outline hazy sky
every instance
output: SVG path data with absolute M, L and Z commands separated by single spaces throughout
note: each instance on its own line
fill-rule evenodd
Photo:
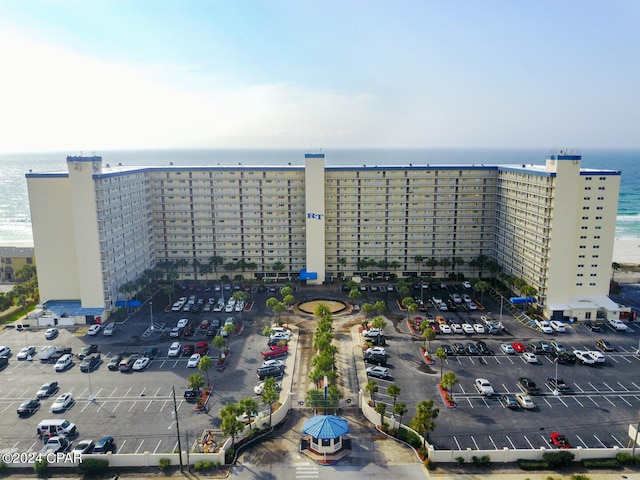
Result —
M 64 151 L 147 148 L 538 147 L 551 148 L 640 147 L 640 2 L 636 0 L 533 0 L 529 1 L 451 0 L 330 0 L 214 1 L 174 0 L 0 0 L 0 152 Z

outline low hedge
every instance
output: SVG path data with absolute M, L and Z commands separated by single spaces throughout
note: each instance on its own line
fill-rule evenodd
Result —
M 582 462 L 585 468 L 592 469 L 617 469 L 621 468 L 620 462 L 615 458 L 596 458 L 594 459 L 587 459 Z
M 544 470 L 550 470 L 549 464 L 545 461 L 541 460 L 536 460 L 518 459 L 517 462 L 519 468 L 523 470 L 529 471 Z

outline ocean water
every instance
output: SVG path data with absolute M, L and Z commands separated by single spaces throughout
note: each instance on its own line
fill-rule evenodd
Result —
M 350 165 L 384 165 L 503 164 L 544 163 L 549 151 L 542 149 L 345 149 L 325 150 L 325 162 L 327 166 Z M 52 152 L 44 153 L 0 154 L 0 243 L 31 242 L 32 236 L 25 174 L 30 171 L 41 172 L 66 171 L 66 155 L 82 155 L 82 152 Z M 220 150 L 107 151 L 94 153 L 103 156 L 103 163 L 130 165 L 200 165 L 304 165 L 304 155 L 308 150 L 243 149 L 231 150 Z M 581 150 L 583 168 L 590 168 L 620 170 L 622 174 L 616 229 L 616 238 L 640 238 L 640 150 Z M 95 152 L 84 152 L 86 156 Z

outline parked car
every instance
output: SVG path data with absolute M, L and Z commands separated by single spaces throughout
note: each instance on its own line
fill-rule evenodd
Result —
M 17 356 L 18 361 L 19 360 L 26 360 L 33 357 L 35 354 L 36 350 L 35 346 L 29 346 L 21 349 Z
M 363 356 L 364 357 L 364 361 L 368 363 L 372 363 L 378 365 L 386 365 L 388 360 L 387 354 L 371 353 L 365 352 Z
M 103 331 L 103 336 L 113 336 L 116 331 L 117 327 L 117 323 L 110 323 L 105 326 L 105 327 Z
M 188 336 L 193 336 L 195 332 L 194 324 L 190 323 L 184 328 L 183 333 L 183 335 L 187 337 Z
M 576 358 L 578 363 L 585 365 L 595 365 L 596 361 L 595 360 L 588 352 L 589 351 L 578 350 L 574 350 L 573 353 L 574 354 Z
M 481 355 L 493 355 L 493 352 L 491 348 L 483 341 L 476 341 L 476 346 Z
M 208 342 L 202 341 L 203 342 L 199 342 L 195 345 L 194 352 L 203 356 L 207 354 L 209 349 Z
M 628 329 L 627 325 L 619 319 L 612 318 L 607 320 L 609 325 L 610 326 L 614 329 L 618 331 L 627 331 Z
M 254 387 L 254 393 L 257 395 L 262 395 L 264 388 L 265 382 L 260 382 L 259 384 Z M 278 382 L 276 382 L 276 390 L 279 391 L 281 390 L 281 384 Z
M 566 332 L 566 328 L 564 324 L 560 321 L 554 320 L 550 321 L 549 322 L 550 326 L 552 327 L 555 332 L 564 333 Z
M 48 361 L 51 362 L 56 362 L 65 355 L 70 354 L 68 355 L 72 355 L 72 349 L 71 347 L 63 346 L 56 346 L 53 351 L 49 356 Z
M 41 405 L 40 401 L 36 398 L 37 399 L 32 399 L 25 402 L 21 403 L 17 409 L 18 416 L 23 417 L 31 415 L 39 409 Z
M 562 378 L 553 376 L 549 376 L 547 379 L 547 386 L 553 391 L 557 391 L 561 393 L 566 394 L 571 392 L 571 388 L 566 384 Z
M 457 342 L 452 344 L 452 348 L 454 355 L 463 355 L 466 353 L 464 345 L 460 343 Z
M 367 376 L 371 376 L 384 379 L 389 377 L 389 373 L 387 368 L 386 367 L 378 366 L 373 366 L 375 367 L 370 367 L 366 368 L 366 372 Z
M 464 288 L 471 289 L 472 287 L 471 283 L 467 281 L 464 281 L 462 284 Z
M 466 323 L 462 323 L 461 326 L 464 333 L 465 334 L 471 334 L 475 333 L 475 331 L 473 327 L 473 325 Z
M 190 357 L 187 363 L 187 367 L 190 368 L 197 368 L 201 358 L 201 354 L 195 353 L 190 356 Z
M 365 349 L 365 353 L 370 354 L 376 354 L 385 355 L 386 357 L 387 353 L 386 350 L 382 347 L 371 347 L 366 350 Z
M 539 395 L 540 391 L 536 383 L 531 379 L 527 377 L 519 377 L 517 384 L 518 388 L 524 393 L 531 395 Z
M 501 351 L 506 354 L 515 354 L 515 349 L 510 345 L 506 343 L 501 343 L 500 346 Z
M 53 369 L 57 372 L 61 372 L 65 371 L 72 366 L 73 362 L 73 358 L 71 354 L 65 354 L 57 361 Z
M 123 358 L 123 354 L 116 354 L 116 355 L 112 357 L 109 361 L 107 366 L 108 370 L 112 371 L 116 371 L 119 369 L 119 365 Z
M 133 363 L 133 364 L 131 368 L 135 371 L 141 371 L 145 369 L 150 365 L 151 359 L 148 357 L 143 356 L 139 358 Z
M 570 444 L 565 436 L 557 432 L 551 432 L 549 441 L 551 445 L 557 448 L 564 449 L 570 449 L 571 445 Z
M 548 321 L 542 320 L 536 320 L 536 325 L 543 333 L 550 334 L 554 332 L 554 330 L 551 326 Z
M 528 363 L 535 364 L 536 364 L 540 363 L 537 357 L 534 353 L 528 352 L 524 352 L 522 355 L 524 360 Z
M 94 344 L 90 344 L 82 348 L 81 352 L 77 355 L 79 359 L 83 359 L 87 356 L 95 353 L 98 352 L 98 345 Z
M 191 356 L 194 352 L 195 350 L 195 346 L 192 344 L 185 344 L 182 350 L 182 355 L 183 357 L 187 357 Z
M 475 344 L 470 342 L 465 345 L 465 352 L 469 355 L 479 355 L 479 352 Z
M 555 362 L 562 364 L 568 364 L 566 363 L 574 364 L 577 360 L 574 354 L 566 351 L 562 352 L 556 352 L 554 349 L 550 354 L 551 359 Z
M 158 348 L 156 347 L 148 347 L 143 351 L 143 356 L 148 358 L 153 359 L 157 356 L 158 352 Z
M 270 360 L 266 360 L 262 363 L 262 367 L 275 366 L 285 368 L 285 362 L 281 360 L 273 359 L 268 359 Z
M 490 396 L 494 395 L 495 391 L 490 383 L 487 379 L 483 378 L 477 378 L 474 383 L 476 389 L 480 395 L 486 396 Z
M 555 352 L 559 353 L 567 351 L 563 344 L 557 341 L 551 341 L 550 343 L 551 351 L 555 351 Z
M 211 323 L 209 319 L 203 319 L 200 323 L 199 328 L 203 330 L 204 330 L 208 329 Z
M 516 400 L 521 407 L 525 409 L 534 409 L 535 405 L 533 401 L 529 395 L 522 393 L 516 393 L 515 396 Z
M 182 350 L 182 346 L 181 346 L 180 342 L 173 342 L 169 348 L 168 351 L 168 357 L 178 357 L 180 354 Z
M 93 453 L 98 453 L 105 454 L 109 452 L 114 453 L 116 452 L 116 448 L 114 438 L 110 436 L 102 438 L 96 442 Z
M 543 354 L 543 350 L 538 342 L 532 342 L 527 345 L 527 350 L 532 353 L 537 355 L 542 354 Z
M 185 391 L 183 396 L 186 401 L 190 403 L 195 403 L 202 393 L 200 389 L 196 389 L 188 388 Z
M 268 367 L 261 367 L 257 369 L 257 375 L 261 381 L 266 378 L 271 377 L 277 377 L 281 376 L 284 372 L 284 367 L 274 366 L 270 366 Z
M 96 353 L 85 357 L 80 364 L 80 368 L 81 372 L 87 373 L 92 371 L 99 366 L 102 361 L 99 353 Z
M 285 345 L 276 345 L 269 348 L 269 350 L 264 351 L 260 352 L 264 359 L 274 358 L 279 356 L 283 356 L 287 354 L 289 348 Z
M 95 446 L 95 444 L 93 440 L 83 440 L 79 442 L 78 442 L 74 448 L 73 447 L 72 453 L 77 454 L 79 454 L 92 453 Z
M 59 413 L 64 412 L 73 406 L 75 402 L 72 393 L 68 392 L 59 396 L 53 403 L 50 408 L 52 413 Z
M 95 324 L 88 328 L 87 335 L 92 336 L 98 335 L 102 329 L 102 326 L 99 324 Z
M 40 387 L 35 396 L 39 399 L 43 398 L 47 398 L 56 393 L 59 389 L 58 382 L 50 382 L 46 383 Z
M 600 338 L 596 340 L 596 347 L 600 350 L 604 352 L 610 352 L 615 350 L 615 349 L 611 343 L 610 343 L 606 340 L 602 338 Z
M 169 335 L 172 338 L 176 338 L 180 336 L 181 334 L 183 329 L 179 327 L 175 326 L 177 327 L 174 327 L 170 330 Z
M 516 399 L 515 396 L 509 394 L 505 394 L 503 395 L 502 395 L 501 399 L 505 405 L 506 408 L 515 409 L 519 409 L 520 405 Z
M 483 334 L 485 333 L 485 329 L 483 325 L 479 323 L 474 323 L 472 326 L 474 330 L 474 332 L 479 334 Z
M 602 364 L 606 362 L 606 358 L 604 354 L 599 351 L 589 350 L 585 351 L 594 360 L 596 364 Z
M 45 337 L 45 339 L 50 340 L 55 339 L 58 335 L 58 329 L 54 328 L 50 328 L 46 330 L 44 335 Z
M 597 323 L 590 321 L 585 321 L 584 324 L 585 327 L 589 330 L 593 332 L 600 332 L 602 331 L 601 327 Z
M 140 354 L 134 353 L 136 354 L 132 354 L 125 358 L 121 361 L 118 368 L 120 372 L 128 372 L 132 370 L 133 366 L 138 359 L 140 358 Z
M 177 323 L 177 328 L 185 328 L 189 322 L 189 320 L 185 318 L 181 318 Z
M 516 353 L 522 353 L 526 352 L 526 347 L 523 343 L 519 342 L 513 342 L 511 345 Z

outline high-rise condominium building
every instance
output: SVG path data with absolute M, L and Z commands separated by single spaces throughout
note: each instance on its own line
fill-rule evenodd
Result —
M 501 274 L 520 279 L 535 290 L 535 299 L 548 317 L 618 317 L 618 306 L 607 298 L 609 284 L 621 172 L 580 168 L 580 154 L 550 154 L 543 165 L 493 165 L 325 166 L 324 154 L 306 154 L 304 166 L 253 167 L 249 166 L 184 166 L 128 167 L 103 165 L 101 157 L 67 157 L 68 172 L 27 174 L 40 292 L 42 300 L 80 300 L 84 307 L 103 308 L 105 318 L 123 295 L 119 288 L 159 264 L 177 265 L 182 279 L 203 280 L 239 275 L 246 278 L 299 279 L 315 285 L 338 278 L 376 274 L 446 278 L 489 276 L 499 273 L 485 268 L 484 262 L 499 264 Z M 236 264 L 236 271 L 227 271 L 228 264 Z

